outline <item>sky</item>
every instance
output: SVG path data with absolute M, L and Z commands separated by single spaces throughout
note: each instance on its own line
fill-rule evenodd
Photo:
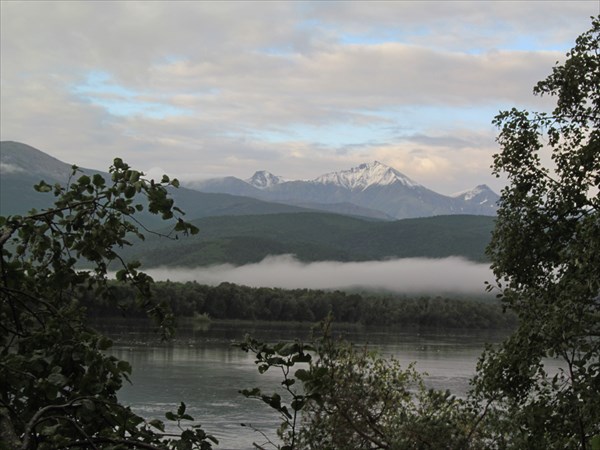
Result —
M 106 170 L 117 155 L 136 168 L 151 174 L 166 173 L 183 181 L 224 176 L 250 177 L 256 170 L 266 170 L 289 179 L 308 179 L 376 160 L 401 171 L 410 178 L 442 194 L 452 194 L 485 182 L 498 192 L 504 181 L 491 175 L 492 155 L 498 151 L 492 119 L 499 111 L 513 107 L 535 110 L 550 109 L 553 99 L 534 97 L 531 90 L 573 46 L 576 37 L 591 26 L 590 16 L 600 14 L 600 1 L 368 1 L 338 2 L 266 1 L 262 2 L 156 1 L 44 1 L 1 1 L 0 96 L 0 139 L 24 142 L 70 164 Z

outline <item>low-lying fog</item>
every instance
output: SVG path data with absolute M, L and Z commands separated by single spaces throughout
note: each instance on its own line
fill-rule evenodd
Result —
M 222 282 L 227 282 L 254 287 L 266 287 L 322 289 L 337 289 L 357 287 L 371 289 L 379 289 L 405 293 L 424 292 L 433 293 L 454 292 L 474 294 L 484 293 L 484 281 L 492 282 L 494 278 L 488 264 L 476 263 L 457 257 L 439 259 L 411 258 L 380 261 L 354 262 L 339 262 L 333 261 L 304 263 L 299 261 L 292 255 L 267 256 L 262 262 L 240 266 L 235 266 L 228 264 L 194 268 L 158 268 L 144 270 L 156 280 L 187 281 L 195 281 L 201 284 L 216 285 Z

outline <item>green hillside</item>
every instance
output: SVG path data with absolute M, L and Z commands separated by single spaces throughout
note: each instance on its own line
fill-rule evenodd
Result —
M 201 230 L 198 235 L 175 241 L 163 238 L 153 237 L 142 243 L 136 244 L 126 256 L 138 258 L 146 267 L 159 266 L 192 266 L 224 263 L 243 264 L 258 262 L 268 255 L 293 254 L 302 261 L 336 260 L 341 261 L 361 261 L 408 257 L 423 257 L 438 258 L 452 256 L 462 256 L 474 261 L 485 261 L 484 251 L 489 241 L 495 219 L 485 216 L 440 216 L 428 218 L 399 220 L 394 222 L 374 222 L 337 215 L 320 213 L 297 213 L 230 217 L 211 217 L 192 221 Z
M 475 261 L 485 260 L 484 249 L 489 241 L 494 219 L 488 216 L 443 216 L 387 222 L 308 210 L 300 207 L 263 201 L 251 198 L 224 194 L 206 193 L 182 188 L 171 191 L 176 204 L 187 213 L 187 218 L 200 228 L 199 235 L 177 241 L 149 236 L 147 241 L 138 243 L 132 248 L 124 249 L 126 257 L 140 259 L 146 267 L 165 265 L 176 266 L 192 266 L 224 263 L 243 264 L 261 261 L 267 255 L 293 254 L 302 261 L 362 261 L 404 257 L 432 257 L 463 256 Z M 33 208 L 40 209 L 51 206 L 54 198 L 50 193 L 41 194 L 34 191 L 32 186 L 40 181 L 66 183 L 72 166 L 60 161 L 41 151 L 22 143 L 5 141 L 0 143 L 2 170 L 0 190 L 0 215 L 23 214 Z M 145 214 L 140 219 L 149 229 L 160 229 L 164 224 L 155 216 Z M 102 172 L 82 168 L 87 173 Z
M 32 187 L 42 180 L 52 184 L 57 183 L 66 184 L 72 171 L 72 165 L 63 162 L 35 148 L 22 143 L 10 141 L 1 141 L 0 148 L 1 175 L 0 180 L 0 215 L 4 216 L 17 214 L 24 215 L 33 208 L 37 209 L 48 208 L 53 204 L 54 198 L 51 193 L 38 193 Z M 177 205 L 187 213 L 187 218 L 194 219 L 211 216 L 232 215 L 289 213 L 310 211 L 309 209 L 295 206 L 263 201 L 251 198 L 225 194 L 205 193 L 183 188 L 173 189 L 171 193 Z M 144 224 L 152 228 L 162 226 L 162 221 L 155 216 L 148 214 L 143 217 Z M 82 172 L 87 174 L 100 173 L 109 181 L 110 174 L 98 170 L 81 168 Z

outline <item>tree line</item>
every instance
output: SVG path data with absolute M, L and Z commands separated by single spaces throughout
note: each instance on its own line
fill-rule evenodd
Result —
M 501 305 L 489 299 L 480 299 L 422 295 L 411 297 L 406 295 L 351 293 L 338 290 L 285 289 L 260 287 L 256 288 L 224 282 L 216 286 L 201 285 L 195 282 L 155 282 L 151 289 L 152 297 L 166 304 L 177 317 L 189 317 L 199 313 L 213 319 L 318 322 L 330 317 L 337 322 L 385 326 L 393 325 L 454 328 L 503 328 L 516 326 L 516 316 L 503 313 Z M 114 282 L 111 286 L 111 297 L 99 302 L 91 291 L 81 290 L 81 300 L 89 315 L 95 317 L 108 317 L 116 315 L 120 304 L 122 314 L 130 317 L 143 316 L 144 312 L 131 306 L 136 293 L 133 286 Z

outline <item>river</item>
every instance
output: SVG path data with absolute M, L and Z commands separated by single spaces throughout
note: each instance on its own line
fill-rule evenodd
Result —
M 115 340 L 112 354 L 131 363 L 133 367 L 131 382 L 120 391 L 120 400 L 145 417 L 164 419 L 165 411 L 175 411 L 182 400 L 187 404 L 187 411 L 206 431 L 219 439 L 218 449 L 251 449 L 252 442 L 265 443 L 264 437 L 252 428 L 264 431 L 271 439 L 278 424 L 277 416 L 267 406 L 256 400 L 244 398 L 238 390 L 260 386 L 270 393 L 278 388 L 282 376 L 275 370 L 259 374 L 252 356 L 233 346 L 233 342 L 242 340 L 245 334 L 270 342 L 282 340 L 305 339 L 310 335 L 310 325 L 233 323 L 212 323 L 208 326 L 195 326 L 189 321 L 179 327 L 176 339 L 168 344 L 161 343 L 145 322 L 111 320 L 107 323 L 97 324 L 97 329 Z M 507 332 L 444 330 L 428 330 L 348 326 L 334 328 L 334 334 L 341 334 L 350 341 L 375 347 L 385 356 L 395 355 L 403 365 L 416 360 L 416 369 L 426 373 L 427 386 L 448 389 L 457 395 L 464 395 L 469 388 L 469 380 L 474 372 L 477 359 L 486 343 L 499 343 Z M 241 423 L 253 425 L 242 428 Z

